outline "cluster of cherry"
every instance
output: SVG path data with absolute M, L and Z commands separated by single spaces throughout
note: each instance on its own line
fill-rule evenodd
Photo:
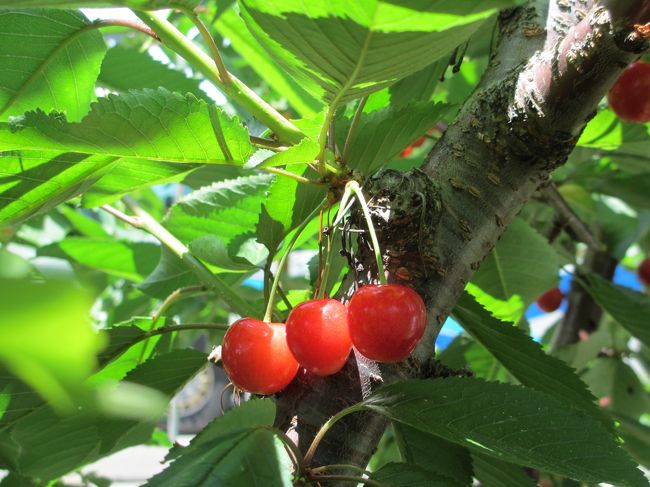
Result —
M 293 380 L 301 366 L 308 371 L 319 376 L 328 376 L 341 370 L 348 359 L 352 346 L 361 354 L 371 360 L 390 363 L 402 361 L 408 357 L 422 337 L 426 324 L 426 309 L 423 301 L 418 293 L 407 287 L 395 284 L 365 285 L 355 292 L 347 306 L 334 299 L 316 299 L 303 302 L 292 309 L 286 323 L 269 323 L 251 318 L 240 319 L 230 326 L 223 339 L 221 357 L 224 368 L 232 383 L 240 390 L 266 395 L 275 393 L 283 389 Z

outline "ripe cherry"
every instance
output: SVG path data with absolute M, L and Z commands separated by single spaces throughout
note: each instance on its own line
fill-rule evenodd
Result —
M 253 393 L 266 395 L 275 393 L 285 388 L 293 379 L 298 371 L 299 365 L 289 350 L 286 341 L 285 325 L 281 323 L 268 323 L 250 318 L 243 318 L 232 324 L 228 329 L 223 339 L 221 356 L 224 368 L 232 383 L 239 389 Z
M 417 292 L 405 286 L 393 284 L 367 285 L 356 291 L 348 305 L 348 319 L 352 343 L 361 354 L 370 359 L 382 362 L 398 362 L 407 358 L 413 350 L 423 335 L 426 325 L 426 309 L 423 301 Z
M 640 280 L 646 287 L 650 287 L 650 257 L 646 257 L 641 263 L 637 269 L 637 274 Z
M 536 302 L 540 309 L 546 312 L 552 312 L 558 309 L 564 297 L 564 295 L 560 289 L 556 287 L 546 292 L 539 297 Z
M 338 372 L 344 365 L 349 355 L 352 344 L 348 327 L 347 312 L 345 306 L 335 299 L 319 299 L 304 302 L 295 307 L 291 312 L 286 323 L 287 344 L 293 355 L 304 368 L 313 373 L 320 376 L 326 376 Z
M 624 70 L 610 90 L 608 94 L 608 103 L 617 116 L 626 121 L 643 123 L 650 122 L 650 63 L 641 61 L 632 64 Z

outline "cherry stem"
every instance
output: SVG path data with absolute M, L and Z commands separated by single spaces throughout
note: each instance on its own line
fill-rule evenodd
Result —
M 275 298 L 286 261 L 301 233 L 318 213 L 321 209 L 321 204 L 314 209 L 294 232 L 291 239 L 288 244 L 286 249 L 279 262 L 277 271 L 273 279 L 266 310 L 263 320 L 265 322 L 271 322 L 273 310 L 274 308 Z
M 300 477 L 306 477 L 307 473 L 304 467 L 304 461 L 301 452 L 297 446 L 286 433 L 282 431 L 277 428 L 270 426 L 266 428 L 277 436 L 283 443 L 290 454 L 292 458 L 292 462 L 296 470 Z
M 338 225 L 343 217 L 351 207 L 353 202 L 349 204 L 352 194 L 351 190 L 347 184 L 341 199 L 335 220 L 331 227 L 332 229 L 330 235 L 330 242 L 332 241 L 336 233 Z M 320 298 L 324 297 L 328 290 L 327 288 L 327 284 L 333 256 L 333 252 L 331 246 L 330 246 L 323 271 L 321 274 L 319 282 L 316 291 L 316 298 Z
M 350 414 L 364 410 L 365 406 L 360 402 L 340 411 L 335 415 L 333 416 L 322 425 L 320 429 L 314 437 L 305 455 L 304 459 L 305 465 L 310 465 L 316 450 L 320 442 L 332 426 L 341 419 Z
M 351 181 L 347 183 L 346 187 L 349 186 L 359 201 L 361 205 L 371 239 L 376 260 L 379 280 L 381 284 L 387 284 L 386 276 L 378 240 L 374 227 L 367 203 L 361 189 L 356 181 Z

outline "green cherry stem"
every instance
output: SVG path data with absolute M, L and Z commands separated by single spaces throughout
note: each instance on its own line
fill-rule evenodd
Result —
M 370 235 L 376 260 L 378 272 L 378 277 L 381 284 L 387 284 L 386 276 L 378 240 L 368 207 L 367 203 L 361 189 L 356 181 L 351 181 L 347 183 L 346 188 L 349 186 L 352 191 L 360 202 Z
M 273 279 L 272 286 L 270 290 L 266 311 L 263 320 L 265 322 L 271 322 L 273 310 L 274 308 L 275 298 L 286 261 L 300 235 L 310 222 L 318 213 L 321 209 L 321 205 L 318 205 L 295 230 L 291 239 L 288 244 L 286 249 L 279 262 L 277 271 Z
M 337 421 L 352 413 L 361 411 L 365 409 L 365 407 L 362 403 L 358 403 L 340 411 L 335 415 L 333 416 L 322 425 L 320 429 L 314 437 L 304 457 L 305 466 L 309 466 L 319 444 L 325 435 Z

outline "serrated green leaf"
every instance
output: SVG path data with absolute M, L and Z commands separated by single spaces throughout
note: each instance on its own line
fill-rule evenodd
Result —
M 409 464 L 418 466 L 427 470 L 434 472 L 443 478 L 448 478 L 451 486 L 458 487 L 468 487 L 472 485 L 472 472 L 470 455 L 467 449 L 434 435 L 428 434 L 401 423 L 395 423 L 394 427 L 400 451 L 405 462 Z
M 519 328 L 493 317 L 473 298 L 465 292 L 457 303 L 453 311 L 454 318 L 506 368 L 512 375 L 524 385 L 534 388 L 564 402 L 567 406 L 579 408 L 607 424 L 607 420 L 594 402 L 595 399 L 573 369 L 560 360 L 545 353 L 539 344 L 535 342 Z
M 624 487 L 639 487 L 648 485 L 643 475 L 610 434 L 595 420 L 589 416 L 566 407 L 566 403 L 533 389 L 470 378 L 455 377 L 435 380 L 410 380 L 382 387 L 364 401 L 366 408 L 430 434 L 435 434 L 479 452 L 507 461 L 588 482 L 607 482 Z
M 155 89 L 162 87 L 170 91 L 182 94 L 191 93 L 198 98 L 211 102 L 203 90 L 199 87 L 201 80 L 189 78 L 182 72 L 153 59 L 146 51 L 130 48 L 118 44 L 107 51 L 101 66 L 98 81 L 113 91 L 126 92 L 130 90 Z
M 517 322 L 523 315 L 527 307 L 544 292 L 556 286 L 559 280 L 558 274 L 559 266 L 557 253 L 548 242 L 522 219 L 515 218 L 497 244 L 481 265 L 479 269 L 473 276 L 468 291 L 486 308 L 496 317 L 508 321 Z
M 271 400 L 255 400 L 240 407 L 215 420 L 205 428 L 192 441 L 189 446 L 184 448 L 174 447 L 168 457 L 175 459 L 166 470 L 150 479 L 145 485 L 149 487 L 173 485 L 183 487 L 222 485 L 246 487 L 252 485 L 292 486 L 291 462 L 280 440 L 267 428 L 272 425 L 275 415 L 275 406 Z
M 371 474 L 370 478 L 381 483 L 383 485 L 394 487 L 458 487 L 459 484 L 448 479 L 448 478 L 439 476 L 434 472 L 418 466 L 405 463 L 389 463 Z
M 305 88 L 334 106 L 378 90 L 422 69 L 467 40 L 478 28 L 484 20 L 497 12 L 499 8 L 514 6 L 514 1 L 487 1 L 475 2 L 470 6 L 461 3 L 453 4 L 441 0 L 416 5 L 374 0 L 355 2 L 321 0 L 304 3 L 284 0 L 270 4 L 262 0 L 247 0 L 240 2 L 243 18 L 259 42 L 278 60 L 298 76 Z
M 75 11 L 45 10 L 2 10 L 0 14 L 0 66 L 0 120 L 6 120 L 10 117 L 38 108 L 45 111 L 55 110 L 66 113 L 69 120 L 78 122 L 88 111 L 91 103 L 95 98 L 95 83 L 106 48 L 102 37 L 98 30 L 89 28 L 90 24 L 84 15 Z M 0 6 L 8 4 L 14 8 L 17 2 L 0 2 Z M 20 2 L 23 8 L 27 2 Z
M 369 113 L 363 113 L 354 132 L 350 141 L 350 148 L 347 163 L 350 167 L 363 174 L 370 174 L 399 154 L 408 145 L 421 136 L 439 120 L 443 117 L 447 109 L 447 105 L 424 102 L 417 102 L 398 109 L 391 107 Z M 350 121 L 346 120 L 336 129 L 341 147 L 344 142 L 348 132 Z
M 301 87 L 297 81 L 283 70 L 272 60 L 264 49 L 251 34 L 242 20 L 235 10 L 231 8 L 223 13 L 215 25 L 218 32 L 229 40 L 233 47 L 256 73 L 278 93 L 285 97 L 290 105 L 303 117 L 308 117 L 314 115 L 322 110 L 322 105 Z
M 648 324 L 648 316 L 650 316 L 650 297 L 630 289 L 615 285 L 594 274 L 589 274 L 584 277 L 587 285 L 586 289 L 592 296 L 596 302 L 622 326 L 634 336 L 643 342 L 646 346 L 650 346 L 650 328 Z
M 476 478 L 480 481 L 483 487 L 535 487 L 537 484 L 532 477 L 528 476 L 522 467 L 515 465 L 475 452 L 472 452 L 472 462 Z
M 99 238 L 68 237 L 54 245 L 39 249 L 38 255 L 58 256 L 70 259 L 88 267 L 96 269 L 107 274 L 137 282 L 142 282 L 146 276 L 154 270 L 160 258 L 160 246 L 154 243 L 144 242 L 119 241 L 109 237 Z
M 222 416 L 216 418 L 198 433 L 186 447 L 176 445 L 170 449 L 165 459 L 167 461 L 188 455 L 192 455 L 197 449 L 219 438 L 253 429 L 272 426 L 276 415 L 276 407 L 272 399 L 264 398 L 243 402 L 239 407 L 229 410 Z
M 70 123 L 57 114 L 46 115 L 43 111 L 29 112 L 16 124 L 0 123 L 0 151 L 31 150 L 59 153 L 64 152 L 119 157 L 130 157 L 158 161 L 193 163 L 214 163 L 243 164 L 253 152 L 247 131 L 236 118 L 230 118 L 220 109 L 206 103 L 189 94 L 184 96 L 161 89 L 134 91 L 121 95 L 110 95 L 93 104 L 91 111 L 80 123 Z

